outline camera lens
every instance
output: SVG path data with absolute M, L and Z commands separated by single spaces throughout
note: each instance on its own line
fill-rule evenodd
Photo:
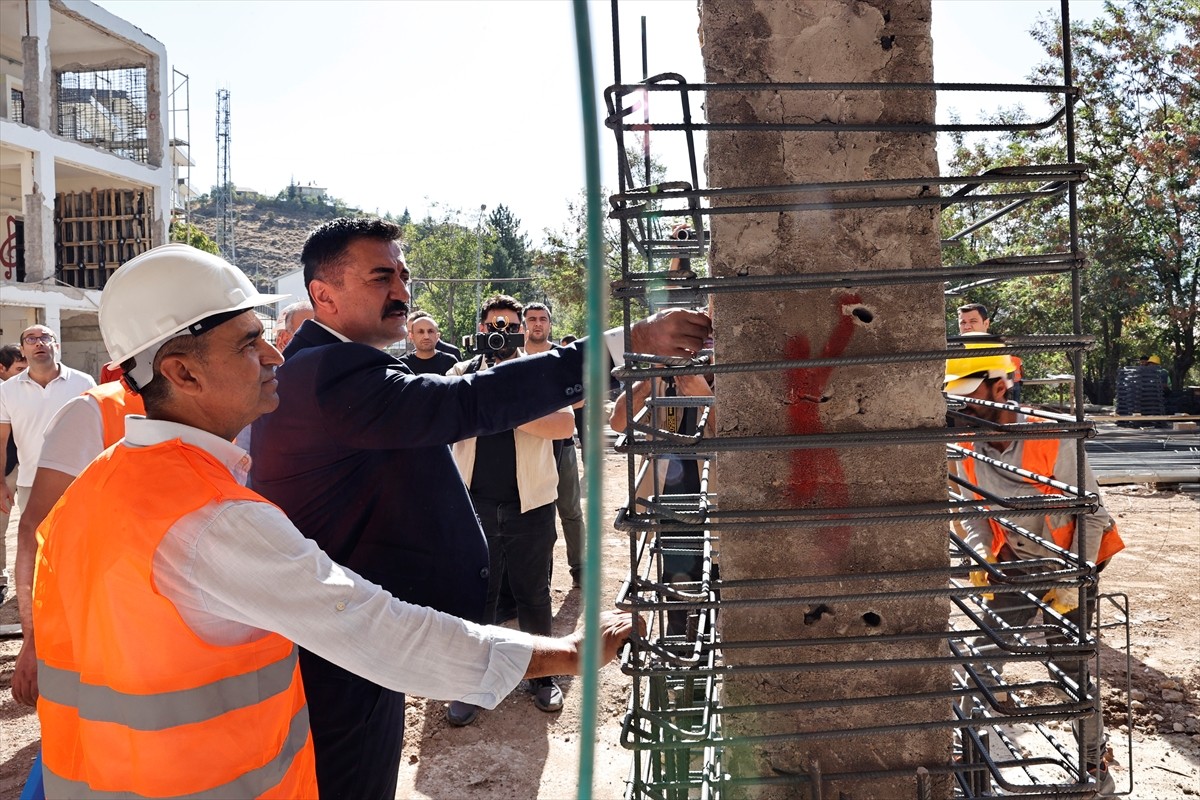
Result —
M 689 228 L 682 228 L 674 233 L 674 238 L 678 240 L 695 240 L 697 236 L 695 231 Z
M 493 332 L 487 335 L 486 343 L 489 350 L 498 351 L 505 349 L 506 342 L 506 338 L 503 333 Z

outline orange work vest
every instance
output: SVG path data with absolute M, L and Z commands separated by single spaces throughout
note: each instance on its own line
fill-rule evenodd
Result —
M 315 798 L 317 794 L 313 749 L 295 644 L 274 632 L 242 645 L 221 646 L 205 643 L 184 623 L 174 605 L 156 590 L 152 573 L 154 553 L 166 533 L 181 517 L 214 501 L 263 498 L 236 483 L 229 470 L 202 449 L 175 440 L 140 449 L 118 445 L 103 452 L 71 485 L 40 527 L 34 599 L 44 776 L 47 797 Z
M 1060 440 L 1054 439 L 1024 440 L 1021 469 L 1062 481 L 1072 481 L 1074 477 L 1054 476 L 1054 469 L 1057 459 Z M 1048 514 L 1045 518 L 1045 528 L 1050 530 L 1054 543 L 1062 549 L 1073 552 L 1075 516 L 1069 516 L 1065 524 L 1054 528 Z M 1096 563 L 1102 563 L 1124 548 L 1114 520 L 1103 533 Z M 1006 540 L 1006 531 L 995 519 L 989 519 L 992 535 L 992 556 L 998 556 Z M 972 485 L 978 485 L 975 459 L 966 456 L 962 461 L 966 478 Z M 1023 477 L 1025 482 L 1043 494 L 1059 494 L 1059 490 Z M 973 444 L 960 442 L 962 448 L 974 451 Z M 1031 417 L 1029 421 L 1042 421 Z
M 128 391 L 121 381 L 111 381 L 92 388 L 85 392 L 96 400 L 100 411 L 103 428 L 103 447 L 107 449 L 124 437 L 125 426 L 123 421 L 128 414 L 145 415 L 145 408 L 141 396 Z

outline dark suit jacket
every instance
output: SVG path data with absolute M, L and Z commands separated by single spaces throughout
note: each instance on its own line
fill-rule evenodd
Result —
M 368 345 L 341 342 L 313 321 L 307 321 L 285 351 L 286 361 L 278 370 L 280 408 L 256 421 L 251 439 L 254 489 L 279 506 L 306 536 L 315 540 L 335 561 L 382 585 L 398 598 L 474 620 L 481 619 L 487 590 L 488 546 L 448 446 L 458 440 L 510 429 L 577 401 L 582 393 L 583 352 L 573 346 L 514 360 L 496 368 L 461 377 L 416 376 L 394 358 Z

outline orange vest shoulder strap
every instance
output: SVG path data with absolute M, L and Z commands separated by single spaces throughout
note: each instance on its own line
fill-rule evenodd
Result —
M 101 414 L 103 443 L 105 450 L 124 437 L 125 428 L 124 423 L 125 416 L 132 414 L 145 415 L 145 408 L 141 396 L 128 391 L 120 381 L 113 381 L 89 389 L 85 394 L 91 395 L 97 402 Z

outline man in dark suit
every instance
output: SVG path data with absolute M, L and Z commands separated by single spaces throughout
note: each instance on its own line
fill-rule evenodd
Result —
M 303 533 L 316 541 L 334 559 L 387 589 L 402 600 L 478 620 L 484 612 L 489 560 L 486 542 L 448 446 L 453 441 L 510 429 L 576 401 L 582 394 L 583 348 L 572 346 L 461 377 L 417 376 L 379 349 L 405 338 L 408 292 L 398 226 L 373 218 L 340 218 L 312 230 L 300 255 L 316 319 L 305 322 L 285 352 L 286 361 L 279 369 L 279 410 L 256 421 L 252 440 L 255 489 L 282 508 Z M 321 798 L 394 798 L 403 733 L 404 698 L 302 650 L 301 667 L 308 699 Z M 706 315 L 675 311 L 635 324 L 632 345 L 639 351 L 687 357 L 700 349 L 711 328 Z M 606 346 L 598 342 L 593 353 L 604 358 Z M 329 613 L 356 613 L 342 606 Z

